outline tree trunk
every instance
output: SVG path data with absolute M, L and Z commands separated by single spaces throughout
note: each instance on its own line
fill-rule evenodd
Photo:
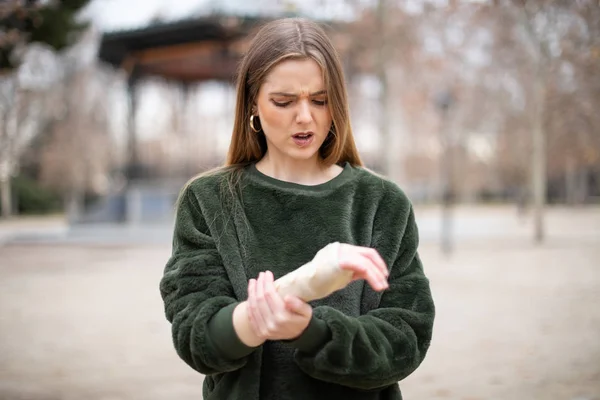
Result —
M 576 204 L 576 186 L 577 178 L 575 161 L 572 155 L 568 155 L 566 160 L 565 171 L 565 198 L 567 205 L 573 206 L 572 205 Z
M 0 185 L 2 212 L 2 218 L 9 218 L 13 213 L 11 176 L 13 153 L 13 142 L 16 128 L 15 119 L 15 106 L 8 105 L 2 116 L 2 124 L 0 134 Z
M 546 201 L 546 140 L 543 128 L 544 119 L 545 97 L 545 76 L 541 69 L 545 68 L 541 65 L 536 75 L 534 84 L 535 108 L 532 133 L 532 143 L 533 147 L 532 156 L 532 183 L 533 205 L 534 233 L 534 238 L 535 242 L 539 243 L 543 242 L 545 234 L 544 215 L 544 209 Z
M 452 139 L 453 133 L 448 122 L 450 103 L 441 110 L 440 131 L 440 139 L 442 143 L 441 165 L 442 200 L 441 248 L 443 253 L 448 257 L 453 251 L 453 207 L 455 194 L 454 167 L 455 143 Z
M 10 175 L 2 172 L 2 176 L 0 176 L 0 190 L 1 194 L 2 216 L 4 218 L 9 218 L 12 214 L 12 195 L 11 186 Z
M 380 145 L 384 159 L 384 165 L 385 173 L 390 179 L 395 180 L 396 176 L 396 161 L 397 155 L 395 151 L 394 141 L 390 134 L 389 95 L 387 69 L 387 60 L 388 56 L 387 51 L 386 40 L 387 0 L 379 0 L 377 10 L 379 45 L 376 62 L 376 67 L 377 75 L 380 86 L 379 106 L 380 114 L 379 127 L 381 140 Z
M 577 186 L 576 205 L 586 205 L 589 194 L 589 180 L 588 171 L 585 167 L 579 169 L 577 176 Z
M 522 1 L 520 6 L 517 6 L 518 15 L 530 38 L 536 53 L 536 67 L 533 86 L 533 97 L 534 111 L 532 125 L 531 187 L 532 205 L 534 228 L 534 242 L 539 243 L 543 242 L 545 236 L 544 209 L 546 202 L 547 181 L 546 164 L 546 141 L 544 129 L 544 124 L 547 71 L 547 66 L 550 62 L 550 53 L 543 39 L 539 37 L 533 25 L 534 12 L 528 10 L 526 1 Z

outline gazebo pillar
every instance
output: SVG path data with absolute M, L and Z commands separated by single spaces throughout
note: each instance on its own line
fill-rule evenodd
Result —
M 137 91 L 137 87 L 140 77 L 135 62 L 129 69 L 127 84 L 128 110 L 127 129 L 127 143 L 125 165 L 124 171 L 126 180 L 124 212 L 123 220 L 129 224 L 134 225 L 142 221 L 142 203 L 141 188 L 137 184 L 142 177 L 143 173 L 139 157 L 138 141 L 137 134 L 137 108 L 138 104 Z

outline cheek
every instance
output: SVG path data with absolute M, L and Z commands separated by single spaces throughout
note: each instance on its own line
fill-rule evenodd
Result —
M 260 110 L 261 123 L 268 129 L 272 130 L 276 130 L 286 125 L 286 113 L 282 108 L 281 110 L 273 106 L 268 106 L 264 107 Z M 277 133 L 275 132 L 267 132 L 270 133 Z
M 321 125 L 327 131 L 329 130 L 333 120 L 332 119 L 331 114 L 328 109 L 323 109 L 316 113 L 316 118 L 320 126 Z

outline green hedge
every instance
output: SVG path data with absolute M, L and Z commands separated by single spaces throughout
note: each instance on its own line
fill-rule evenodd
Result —
M 43 187 L 36 181 L 24 176 L 18 176 L 12 179 L 12 198 L 16 201 L 17 213 L 21 215 L 26 214 L 45 214 L 62 211 L 62 202 L 60 196 L 48 189 Z M 1 203 L 0 208 L 1 211 Z

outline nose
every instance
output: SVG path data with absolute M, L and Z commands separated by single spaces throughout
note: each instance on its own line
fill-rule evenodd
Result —
M 299 101 L 298 106 L 298 111 L 296 116 L 296 120 L 297 124 L 304 125 L 308 124 L 312 121 L 312 117 L 309 102 L 305 99 L 301 100 L 303 101 Z

